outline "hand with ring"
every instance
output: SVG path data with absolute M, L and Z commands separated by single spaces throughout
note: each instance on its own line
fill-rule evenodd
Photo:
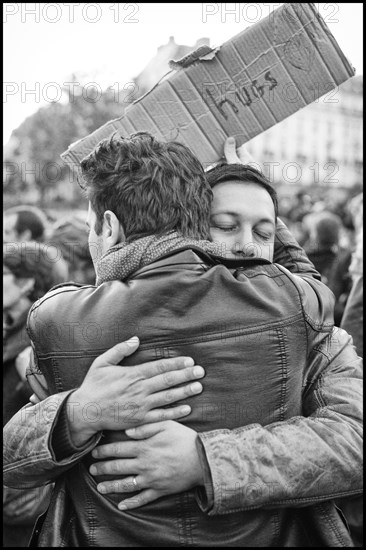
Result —
M 184 491 L 203 484 L 203 474 L 196 445 L 197 433 L 193 430 L 175 421 L 165 421 L 156 423 L 146 424 L 133 429 L 126 430 L 126 434 L 132 439 L 128 441 L 118 442 L 97 446 L 92 452 L 92 456 L 100 460 L 91 466 L 89 471 L 93 475 L 125 475 L 127 478 L 102 482 L 98 484 L 97 488 L 100 493 L 124 493 L 141 491 L 129 499 L 123 500 L 118 507 L 122 510 L 137 508 L 164 496 Z
M 136 476 L 133 476 L 132 481 L 134 489 L 134 490 L 138 491 L 139 490 L 138 488 L 137 479 L 136 481 Z

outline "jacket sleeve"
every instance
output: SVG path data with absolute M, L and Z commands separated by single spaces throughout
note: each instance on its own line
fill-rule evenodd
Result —
M 47 382 L 45 377 L 42 373 L 37 367 L 35 363 L 34 358 L 35 351 L 33 350 L 30 357 L 29 365 L 26 371 L 26 377 L 29 385 L 39 401 L 41 401 L 46 398 L 50 395 Z
M 198 434 L 200 444 L 201 460 L 209 464 L 209 473 L 206 469 L 205 490 L 197 490 L 197 500 L 202 510 L 212 515 L 266 507 L 308 506 L 329 499 L 360 494 L 362 490 L 362 360 L 357 355 L 350 336 L 343 329 L 336 328 L 313 350 L 309 359 L 308 375 L 303 388 L 303 415 L 264 426 L 254 424 L 232 430 L 219 430 Z
M 277 217 L 276 232 L 274 246 L 274 262 L 283 266 L 291 272 L 300 276 L 306 276 L 321 280 L 321 276 L 307 256 L 306 253 L 293 236 L 290 231 L 281 219 Z
M 34 523 L 40 515 L 46 511 L 49 504 L 53 488 L 53 483 L 46 486 L 29 489 L 15 489 L 7 487 L 3 487 L 3 520 L 9 525 L 16 525 L 23 526 L 27 523 Z
M 363 358 L 363 275 L 361 274 L 354 277 L 352 288 L 345 307 L 341 322 L 341 327 L 352 335 L 358 354 Z
M 20 489 L 39 487 L 52 482 L 61 474 L 68 470 L 77 463 L 98 444 L 102 433 L 99 433 L 78 450 L 63 459 L 57 457 L 52 445 L 52 438 L 62 412 L 64 404 L 74 389 L 50 396 L 35 405 L 29 404 L 16 413 L 4 427 L 3 436 L 3 482 L 5 486 Z
M 5 426 L 3 432 L 3 481 L 5 486 L 17 489 L 22 489 L 39 487 L 52 482 L 61 474 L 68 470 L 77 463 L 97 445 L 102 435 L 101 431 L 80 447 L 76 447 L 71 440 L 67 415 L 66 407 L 71 407 L 71 415 L 74 407 L 78 405 L 70 397 L 75 389 L 50 395 L 46 379 L 37 366 L 37 356 L 32 342 L 33 350 L 26 373 L 28 382 L 36 397 L 39 402 L 37 404 L 29 403 L 16 413 Z

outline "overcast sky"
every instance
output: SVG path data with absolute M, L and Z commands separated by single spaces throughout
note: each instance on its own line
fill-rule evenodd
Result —
M 174 36 L 177 44 L 194 45 L 199 37 L 209 37 L 213 46 L 218 46 L 245 28 L 265 17 L 280 4 L 244 3 L 174 3 L 170 4 L 132 3 L 99 4 L 95 3 L 52 3 L 44 4 L 6 3 L 4 9 L 4 144 L 9 138 L 11 133 L 25 118 L 56 97 L 58 87 L 68 80 L 72 72 L 94 75 L 98 73 L 95 79 L 102 86 L 127 83 L 140 72 L 155 54 L 158 46 L 168 43 L 169 36 Z M 363 17 L 361 3 L 315 4 L 342 49 L 356 70 L 356 74 L 362 74 Z

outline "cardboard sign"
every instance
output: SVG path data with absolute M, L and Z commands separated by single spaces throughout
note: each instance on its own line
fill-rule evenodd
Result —
M 179 61 L 170 63 L 174 69 L 151 90 L 126 108 L 123 116 L 109 122 L 88 136 L 74 143 L 60 156 L 74 168 L 102 139 L 108 137 L 117 130 L 123 137 L 138 131 L 148 131 L 160 140 L 176 140 L 189 146 L 205 167 L 223 159 L 223 145 L 227 136 L 235 136 L 238 147 L 333 89 L 354 75 L 354 69 L 343 54 L 333 36 L 312 3 L 289 3 L 283 5 L 259 22 L 243 31 L 216 49 L 203 46 Z

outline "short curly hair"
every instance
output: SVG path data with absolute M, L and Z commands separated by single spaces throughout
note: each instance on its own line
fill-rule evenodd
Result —
M 213 194 L 205 176 L 203 166 L 186 145 L 174 141 L 166 142 L 159 141 L 147 132 L 139 132 L 125 138 L 116 135 L 101 141 L 96 147 L 81 163 L 81 177 L 78 183 L 85 191 L 97 218 L 95 232 L 99 235 L 102 229 L 104 211 L 109 210 L 114 212 L 122 226 L 127 242 L 149 235 L 176 231 L 185 237 L 200 239 L 209 239 L 209 216 Z

